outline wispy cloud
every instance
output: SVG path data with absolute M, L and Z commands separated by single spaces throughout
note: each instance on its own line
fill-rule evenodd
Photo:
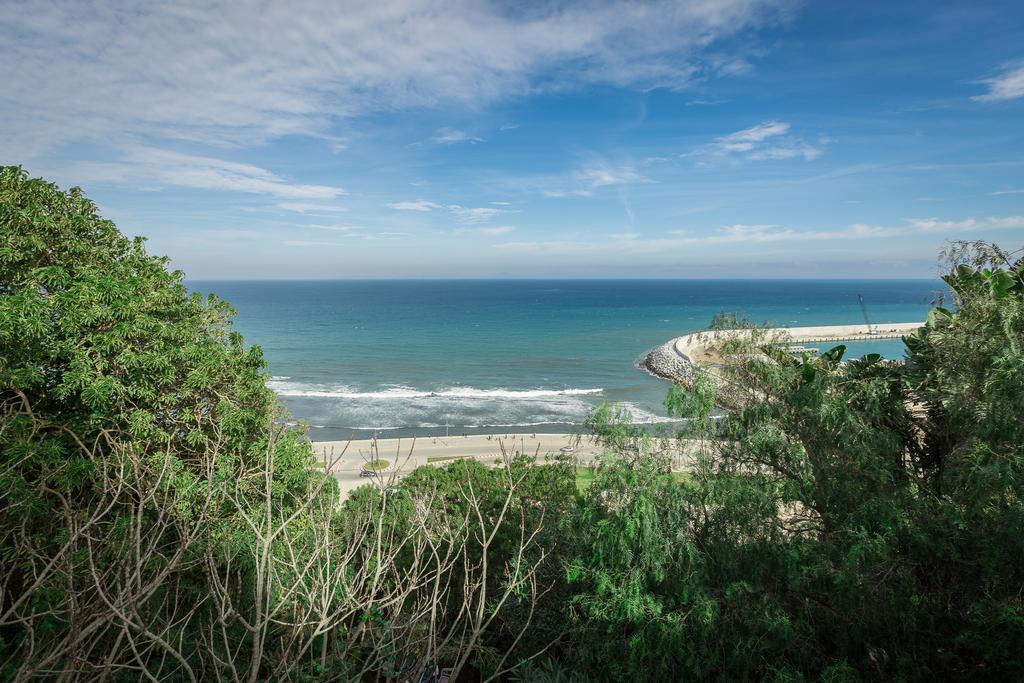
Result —
M 511 212 L 507 209 L 490 207 L 466 207 L 459 205 L 448 205 L 447 209 L 458 218 L 459 222 L 470 224 L 486 222 L 500 215 Z
M 255 12 L 248 3 L 208 2 L 182 7 L 176 3 L 147 4 L 143 10 L 130 0 L 84 0 L 72 3 L 14 3 L 5 5 L 0 31 L 5 63 L 20 65 L 6 74 L 0 96 L 0 149 L 17 159 L 74 140 L 105 140 L 111 136 L 141 135 L 242 145 L 295 134 L 315 135 L 337 148 L 336 122 L 372 112 L 444 103 L 482 104 L 513 94 L 599 83 L 640 87 L 681 87 L 709 72 L 729 74 L 729 68 L 709 48 L 716 40 L 773 22 L 788 11 L 791 0 L 728 0 L 690 4 L 666 0 L 626 4 L 605 0 L 577 4 L 546 3 L 522 13 L 485 0 L 390 0 L 350 5 L 340 12 L 336 3 L 308 0 L 268 5 Z
M 537 185 L 536 190 L 546 198 L 590 197 L 605 187 L 617 187 L 621 189 L 630 185 L 655 182 L 641 174 L 632 164 L 618 164 L 598 157 L 580 166 L 568 176 L 535 179 L 530 183 Z
M 719 138 L 715 144 L 716 147 L 724 151 L 735 152 L 749 152 L 765 140 L 786 134 L 790 128 L 790 124 L 777 121 L 769 121 Z
M 769 146 L 756 150 L 747 155 L 747 158 L 753 160 L 780 160 L 796 158 L 802 158 L 809 161 L 818 158 L 823 152 L 822 147 L 803 142 L 797 142 L 792 144 Z
M 338 224 L 311 224 L 309 227 L 316 229 L 323 230 L 348 233 L 349 232 L 365 230 L 365 227 L 356 225 Z
M 92 182 L 113 182 L 139 185 L 164 185 L 207 190 L 262 194 L 287 199 L 330 200 L 347 193 L 343 188 L 331 186 L 293 183 L 262 167 L 200 155 L 196 155 L 149 147 L 134 146 L 121 149 L 120 159 L 113 162 L 84 162 L 70 165 L 67 172 L 89 178 Z
M 468 207 L 456 204 L 442 205 L 428 200 L 418 200 L 414 201 L 405 201 L 388 204 L 388 207 L 397 210 L 407 211 L 428 212 L 439 209 L 445 209 L 457 218 L 462 224 L 473 224 L 487 222 L 500 215 L 508 213 L 515 213 L 512 209 L 491 207 Z M 496 205 L 507 206 L 509 202 L 491 202 Z
M 285 210 L 300 213 L 323 214 L 339 213 L 348 212 L 349 208 L 338 205 L 323 204 L 304 202 L 279 202 L 276 207 Z
M 587 165 L 577 171 L 574 176 L 580 182 L 593 188 L 608 186 L 651 182 L 629 165 L 616 166 L 606 161 L 599 161 Z
M 499 226 L 477 227 L 461 227 L 448 231 L 448 234 L 457 235 L 499 236 L 510 233 L 516 230 L 516 226 L 506 225 Z
M 584 239 L 559 239 L 555 240 L 507 242 L 496 244 L 494 248 L 505 252 L 523 254 L 657 254 L 676 249 L 746 243 L 848 241 L 917 236 L 936 233 L 951 234 L 968 231 L 988 229 L 1024 229 L 1024 216 L 994 216 L 983 219 L 968 218 L 960 220 L 920 219 L 906 219 L 902 226 L 876 226 L 860 223 L 837 229 L 799 230 L 772 224 L 738 224 L 723 226 L 705 234 L 695 234 L 683 229 L 669 231 L 668 237 L 643 237 L 636 233 L 610 233 L 596 239 L 592 235 Z
M 433 144 L 444 145 L 466 142 L 473 144 L 481 142 L 485 142 L 483 138 L 473 136 L 461 130 L 447 127 L 444 127 L 437 130 L 434 136 L 431 137 L 427 140 Z
M 1009 216 L 992 216 L 981 219 L 970 217 L 959 220 L 942 220 L 934 217 L 921 219 L 914 218 L 906 220 L 911 227 L 924 232 L 941 232 L 945 233 L 969 230 L 996 229 L 1024 229 L 1024 216 L 1011 215 Z
M 769 224 L 736 224 L 719 228 L 708 234 L 692 235 L 686 230 L 672 230 L 669 237 L 643 237 L 637 233 L 613 233 L 605 235 L 603 239 L 538 241 L 534 242 L 510 242 L 494 245 L 499 250 L 516 253 L 563 253 L 656 254 L 668 250 L 705 245 L 711 246 L 744 243 L 785 242 L 805 242 L 855 240 L 891 236 L 901 233 L 899 229 L 888 228 L 858 224 L 835 230 L 796 230 Z
M 1024 63 L 1018 63 L 1007 65 L 999 75 L 978 81 L 988 87 L 988 92 L 981 95 L 972 96 L 972 100 L 982 102 L 996 102 L 1010 100 L 1024 97 Z
M 1024 188 L 1019 189 L 1015 189 L 1005 190 L 990 192 L 989 195 L 992 196 L 1010 195 L 1017 194 L 1024 194 Z
M 790 134 L 791 123 L 771 120 L 715 139 L 715 141 L 683 156 L 692 156 L 704 158 L 743 159 L 755 161 L 770 160 L 784 160 L 798 158 L 810 161 L 819 157 L 823 152 L 823 147 L 829 141 L 825 138 L 821 138 L 814 144 Z
M 550 189 L 544 189 L 540 191 L 544 197 L 551 198 L 582 197 L 593 196 L 593 191 L 588 189 L 572 189 L 568 190 Z
M 515 230 L 515 226 L 498 226 L 475 229 L 478 234 L 489 236 L 495 236 L 509 233 Z
M 424 200 L 418 200 L 414 201 L 404 201 L 387 204 L 388 207 L 396 210 L 407 211 L 429 212 L 433 210 L 442 208 L 442 205 L 432 202 Z

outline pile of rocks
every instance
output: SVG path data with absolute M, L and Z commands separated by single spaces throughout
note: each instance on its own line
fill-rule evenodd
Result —
M 640 361 L 639 366 L 653 375 L 670 380 L 688 389 L 692 388 L 695 375 L 701 371 L 715 383 L 715 404 L 720 407 L 732 410 L 742 407 L 748 399 L 741 386 L 723 377 L 715 367 L 705 368 L 700 367 L 686 355 L 678 350 L 678 337 L 652 350 Z
M 691 360 L 676 349 L 675 338 L 649 352 L 641 361 L 640 366 L 653 375 L 688 385 L 693 378 L 694 366 Z

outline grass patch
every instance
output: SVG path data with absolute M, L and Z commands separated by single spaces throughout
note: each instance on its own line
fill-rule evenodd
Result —
M 589 487 L 595 478 L 594 467 L 584 466 L 577 466 L 575 469 L 575 481 L 577 489 L 581 494 Z
M 575 469 L 575 481 L 577 489 L 580 493 L 585 492 L 593 482 L 595 478 L 595 468 L 590 466 L 577 466 Z M 674 480 L 678 482 L 687 481 L 692 475 L 688 472 L 672 472 L 671 475 Z
M 425 460 L 428 464 L 438 462 L 451 461 L 461 459 L 471 458 L 475 456 L 465 455 L 459 455 L 457 456 L 437 456 L 429 457 Z
M 382 471 L 388 469 L 391 464 L 389 460 L 383 459 L 376 459 L 368 462 L 363 465 L 364 470 Z

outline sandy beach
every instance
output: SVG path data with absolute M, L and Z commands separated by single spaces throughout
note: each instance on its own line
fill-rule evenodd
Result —
M 455 459 L 472 458 L 491 466 L 502 455 L 502 451 L 535 454 L 542 460 L 559 452 L 562 447 L 573 447 L 572 455 L 578 464 L 587 464 L 600 453 L 600 448 L 594 445 L 588 437 L 575 434 L 538 434 L 507 434 L 393 439 L 313 442 L 314 450 L 327 462 L 334 462 L 330 472 L 339 482 L 343 495 L 360 486 L 380 479 L 359 476 L 365 462 L 378 458 L 389 460 L 391 466 L 383 478 L 389 479 L 393 473 L 400 478 L 421 465 L 432 464 L 442 465 Z

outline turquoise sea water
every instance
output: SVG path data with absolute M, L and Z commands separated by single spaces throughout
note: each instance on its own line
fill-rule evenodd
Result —
M 624 403 L 639 421 L 656 422 L 665 418 L 662 402 L 669 384 L 635 368 L 635 363 L 646 351 L 676 336 L 706 327 L 716 313 L 741 311 L 755 321 L 784 326 L 861 323 L 863 319 L 856 295 L 864 295 L 873 322 L 923 321 L 942 284 L 931 280 L 854 281 L 762 280 L 666 280 L 431 281 L 190 281 L 189 288 L 225 297 L 237 310 L 236 327 L 249 342 L 263 347 L 273 377 L 270 382 L 295 417 L 308 423 L 313 440 L 421 434 L 544 431 L 560 431 L 583 420 L 592 408 L 605 400 Z M 848 356 L 877 351 L 888 357 L 901 357 L 903 344 L 897 340 L 849 344 Z

